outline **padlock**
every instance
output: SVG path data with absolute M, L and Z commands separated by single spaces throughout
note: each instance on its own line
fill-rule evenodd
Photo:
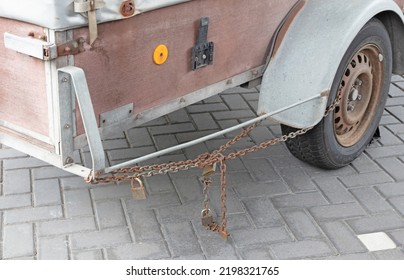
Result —
M 202 176 L 204 177 L 208 177 L 214 174 L 216 169 L 216 163 L 215 163 L 211 165 L 207 165 L 203 167 Z
M 131 186 L 132 196 L 134 200 L 142 200 L 146 199 L 146 194 L 145 189 L 141 180 L 142 179 L 137 178 L 133 178 L 131 181 Z M 139 186 L 135 187 L 135 181 L 137 182 Z
M 203 209 L 201 215 L 201 222 L 204 227 L 209 227 L 214 221 L 213 222 L 213 217 L 211 213 L 210 209 Z

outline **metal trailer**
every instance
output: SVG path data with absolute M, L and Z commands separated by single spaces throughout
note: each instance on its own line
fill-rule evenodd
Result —
M 404 74 L 403 0 L 205 0 L 30 0 L 20 1 L 2 0 L 0 6 L 0 142 L 82 177 L 94 179 L 115 170 L 192 145 L 270 117 L 281 123 L 283 132 L 288 135 L 302 128 L 312 128 L 309 132 L 287 141 L 287 146 L 294 155 L 301 159 L 325 168 L 337 168 L 350 163 L 364 150 L 377 128 L 386 99 L 391 73 Z M 215 134 L 113 166 L 107 166 L 102 141 L 105 135 L 119 128 L 123 130 L 142 124 L 178 109 L 207 98 L 235 86 L 252 86 L 261 84 L 258 113 L 261 117 Z M 75 162 L 74 153 L 85 145 L 89 146 L 92 162 L 88 167 Z M 324 118 L 325 109 L 339 97 L 339 102 L 333 106 L 334 111 Z

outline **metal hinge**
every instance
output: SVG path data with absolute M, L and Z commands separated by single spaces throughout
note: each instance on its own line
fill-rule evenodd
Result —
M 28 55 L 32 57 L 47 61 L 55 59 L 61 56 L 72 55 L 77 54 L 85 50 L 84 49 L 83 45 L 85 41 L 83 38 L 78 38 L 80 39 L 70 41 L 63 44 L 57 45 L 56 44 L 47 42 L 41 39 L 37 39 L 30 36 L 24 37 L 19 36 L 11 34 L 6 32 L 4 35 L 4 43 L 6 48 Z
M 200 26 L 196 45 L 192 48 L 192 70 L 195 70 L 204 67 L 213 63 L 214 43 L 207 40 L 209 23 L 209 17 L 202 17 L 200 21 Z

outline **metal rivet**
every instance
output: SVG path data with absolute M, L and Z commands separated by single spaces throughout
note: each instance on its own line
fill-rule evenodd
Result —
M 378 58 L 381 63 L 384 59 L 384 56 L 381 54 L 379 54 Z

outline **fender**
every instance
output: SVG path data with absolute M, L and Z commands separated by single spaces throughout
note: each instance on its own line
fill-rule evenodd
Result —
M 384 15 L 382 20 L 386 26 L 392 39 L 393 48 L 399 49 L 400 42 L 404 41 L 403 12 L 393 0 L 306 0 L 301 3 L 300 9 L 288 26 L 285 25 L 281 42 L 276 42 L 277 47 L 264 73 L 260 93 L 258 108 L 258 113 L 262 114 L 274 112 L 283 108 L 291 108 L 270 117 L 276 121 L 297 128 L 311 127 L 320 122 L 326 109 L 329 93 L 340 62 L 352 41 L 361 29 L 369 20 L 378 15 Z M 401 50 L 393 50 L 394 60 L 401 60 L 394 62 L 395 73 L 403 71 L 403 56 Z M 396 20 L 388 20 L 393 16 L 386 16 L 386 13 L 391 13 Z M 291 105 L 301 103 L 297 106 Z

